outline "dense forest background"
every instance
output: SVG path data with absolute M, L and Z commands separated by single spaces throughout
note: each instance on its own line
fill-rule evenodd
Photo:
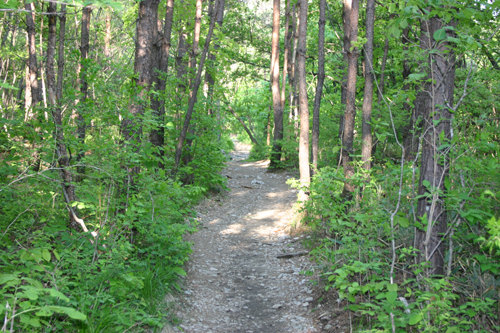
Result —
M 0 143 L 0 311 L 2 331 L 59 331 L 110 332 L 159 330 L 167 323 L 175 325 L 164 304 L 164 295 L 180 288 L 177 282 L 191 249 L 182 236 L 197 229 L 192 208 L 204 196 L 225 192 L 225 178 L 220 174 L 235 137 L 253 144 L 251 159 L 270 159 L 270 171 L 292 170 L 298 177 L 289 183 L 299 190 L 297 228 L 301 225 L 314 235 L 308 242 L 318 270 L 305 274 L 319 274 L 326 293 L 338 293 L 361 331 L 424 332 L 483 332 L 500 330 L 500 146 L 499 1 L 408 0 L 392 1 L 354 0 L 242 1 L 234 0 L 65 1 L 32 1 L 2 0 L 0 7 L 0 86 L 2 93 Z

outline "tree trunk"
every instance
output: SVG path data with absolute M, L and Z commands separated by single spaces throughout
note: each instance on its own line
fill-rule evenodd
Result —
M 154 37 L 157 31 L 157 16 L 159 0 L 144 0 L 139 3 L 138 17 L 136 25 L 136 38 L 135 49 L 134 72 L 137 76 L 135 79 L 135 84 L 137 91 L 129 106 L 129 116 L 124 117 L 121 124 L 125 145 L 131 145 L 133 152 L 138 153 L 140 148 L 140 143 L 142 132 L 142 124 L 138 122 L 138 118 L 143 115 L 145 107 L 147 103 L 147 92 L 151 85 L 153 80 L 153 57 Z M 128 176 L 127 185 L 130 189 L 135 187 L 135 176 L 139 171 L 139 167 L 129 164 L 127 167 Z
M 291 35 L 290 26 L 290 0 L 286 0 L 286 8 L 285 17 L 286 15 L 285 24 L 285 30 L 284 37 L 285 35 L 284 48 L 284 57 L 283 70 L 281 90 L 281 107 L 284 113 L 285 108 L 286 92 L 286 88 L 287 84 L 286 83 L 288 71 L 288 67 L 290 50 L 290 39 Z
M 189 102 L 187 111 L 185 117 L 184 123 L 179 138 L 176 149 L 175 158 L 175 172 L 177 172 L 182 154 L 183 145 L 186 138 L 195 103 L 196 103 L 198 90 L 201 82 L 201 77 L 205 60 L 207 55 L 215 24 L 215 15 L 211 16 L 209 30 L 207 36 L 205 40 L 205 44 L 201 55 L 199 64 L 197 74 L 191 85 Z M 215 11 L 213 12 L 218 12 L 219 1 L 216 0 Z
M 66 4 L 61 4 L 60 10 L 62 14 L 59 15 L 59 35 L 58 56 L 58 60 L 57 64 L 58 66 L 57 81 L 56 90 L 56 98 L 58 101 L 62 99 L 62 90 L 64 74 L 64 68 L 65 64 L 64 53 L 65 35 L 66 17 Z
M 318 165 L 319 139 L 320 125 L 319 127 L 320 113 L 320 108 L 324 82 L 325 78 L 325 66 L 324 37 L 326 21 L 325 15 L 326 13 L 326 0 L 320 0 L 320 9 L 318 42 L 318 80 L 316 88 L 316 92 L 314 102 L 313 117 L 312 140 L 312 163 L 313 167 L 312 171 L 313 175 L 317 171 Z
M 210 104 L 213 96 L 215 81 L 214 73 L 216 58 L 215 52 L 221 47 L 214 39 L 214 53 L 209 53 L 208 58 L 207 67 L 205 71 L 205 82 L 208 86 L 207 91 L 208 114 L 213 116 L 216 113 L 214 113 Z M 216 17 L 216 21 L 220 29 L 222 27 L 224 15 L 225 0 L 219 0 L 219 5 L 218 12 Z M 212 16 L 213 6 L 211 5 L 209 10 L 210 16 Z
M 104 46 L 104 53 L 105 57 L 109 58 L 111 54 L 110 51 L 111 31 L 111 11 L 108 10 L 106 13 L 105 29 Z
M 306 77 L 306 55 L 307 47 L 306 43 L 307 33 L 307 22 L 308 0 L 300 0 L 300 12 L 299 35 L 297 53 L 297 62 L 299 94 L 300 126 L 299 153 L 299 165 L 301 189 L 299 195 L 299 200 L 304 201 L 308 199 L 308 190 L 310 182 L 309 151 L 309 114 Z
M 36 48 L 36 38 L 35 34 L 36 30 L 34 20 L 35 15 L 34 11 L 35 9 L 34 2 L 24 4 L 27 11 L 26 16 L 27 36 L 28 42 L 28 68 L 27 75 L 25 110 L 26 108 L 26 120 L 29 120 L 33 118 L 34 114 L 32 109 L 38 104 L 40 100 L 39 98 L 38 71 Z
M 280 94 L 279 69 L 279 41 L 280 19 L 280 0 L 273 0 L 273 22 L 271 48 L 271 80 L 270 78 L 271 85 L 274 116 L 274 130 L 273 147 L 271 157 L 270 168 L 276 168 L 280 166 L 283 134 L 283 111 Z
M 158 148 L 158 156 L 160 160 L 163 155 L 164 143 L 164 117 L 165 113 L 164 100 L 161 96 L 165 91 L 166 87 L 166 77 L 168 70 L 168 63 L 171 44 L 171 35 L 173 22 L 174 6 L 174 0 L 168 0 L 167 3 L 165 20 L 164 33 L 157 46 L 158 48 L 157 52 L 156 67 L 153 73 L 157 91 L 160 95 L 160 97 L 153 97 L 151 101 L 151 107 L 159 126 L 151 130 L 150 136 L 150 140 L 153 145 Z M 164 164 L 160 162 L 159 167 L 164 169 Z
M 197 57 L 199 53 L 198 48 L 200 36 L 201 26 L 202 4 L 202 0 L 196 0 L 196 7 L 195 20 L 194 33 L 192 47 L 190 57 L 191 59 L 190 63 L 190 67 L 193 71 L 196 67 L 196 57 Z
M 79 81 L 80 90 L 83 107 L 79 108 L 77 116 L 77 129 L 79 145 L 79 150 L 77 156 L 77 163 L 80 163 L 85 154 L 85 145 L 86 127 L 84 114 L 85 106 L 88 95 L 87 69 L 87 65 L 86 63 L 88 58 L 89 48 L 90 21 L 92 8 L 89 6 L 83 8 L 82 14 L 81 35 L 81 61 L 80 65 L 81 67 Z M 79 182 L 82 180 L 85 173 L 85 166 L 77 166 L 77 174 L 76 181 Z
M 49 14 L 47 53 L 46 67 L 47 79 L 47 87 L 55 128 L 54 135 L 56 142 L 56 151 L 57 161 L 60 168 L 60 174 L 62 183 L 63 196 L 69 208 L 72 202 L 76 201 L 75 188 L 72 182 L 72 175 L 70 171 L 70 166 L 69 159 L 65 142 L 64 133 L 62 125 L 62 113 L 58 103 L 56 80 L 54 66 L 55 58 L 56 36 L 56 11 L 57 5 L 54 1 L 49 3 L 47 12 L 55 14 Z M 69 213 L 69 227 L 77 231 L 81 228 L 85 231 L 86 228 L 82 221 L 76 216 L 75 208 L 72 208 Z M 59 49 L 64 48 L 64 30 L 60 34 L 59 45 Z M 59 55 L 59 61 L 64 55 L 63 53 Z
M 426 84 L 427 96 L 431 97 L 423 115 L 425 127 L 423 138 L 422 156 L 419 182 L 417 214 L 420 225 L 416 228 L 415 241 L 415 248 L 419 250 L 419 254 L 417 258 L 417 263 L 430 262 L 430 266 L 425 271 L 427 277 L 444 274 L 444 266 L 445 248 L 443 240 L 447 225 L 445 202 L 446 188 L 444 184 L 449 172 L 449 163 L 448 148 L 440 148 L 443 144 L 448 143 L 451 138 L 451 113 L 449 108 L 453 103 L 455 72 L 455 59 L 453 50 L 449 42 L 445 39 L 437 41 L 433 37 L 435 32 L 446 24 L 438 17 L 434 17 L 422 24 L 423 29 L 420 38 L 428 40 L 427 49 L 433 51 L 428 54 L 430 73 L 432 81 Z M 445 25 L 454 25 L 452 22 Z
M 344 120 L 344 133 L 342 143 L 342 160 L 344 168 L 345 182 L 342 196 L 348 200 L 351 200 L 355 189 L 354 185 L 348 180 L 353 177 L 354 173 L 352 154 L 354 154 L 354 137 L 355 115 L 356 111 L 355 107 L 356 89 L 358 49 L 352 45 L 357 41 L 358 26 L 359 8 L 359 0 L 344 0 L 344 8 L 345 16 L 349 18 L 349 23 L 347 27 L 347 45 L 346 49 L 348 61 L 347 87 L 346 94 L 346 106 Z
M 366 170 L 370 170 L 371 166 L 372 137 L 371 128 L 372 103 L 373 99 L 373 85 L 374 79 L 373 56 L 374 23 L 375 13 L 375 0 L 367 0 L 366 27 L 366 35 L 367 41 L 365 45 L 365 66 L 366 70 L 363 105 L 362 134 L 362 158 L 363 166 Z

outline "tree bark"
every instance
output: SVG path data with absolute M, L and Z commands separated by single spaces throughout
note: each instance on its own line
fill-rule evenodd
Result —
M 62 89 L 63 83 L 65 62 L 64 53 L 65 36 L 66 16 L 66 4 L 61 4 L 60 10 L 62 14 L 59 15 L 59 34 L 58 57 L 57 65 L 58 69 L 57 77 L 56 94 L 56 98 L 58 101 L 62 99 Z
M 163 156 L 165 136 L 164 129 L 164 120 L 165 112 L 164 99 L 160 96 L 165 92 L 166 86 L 166 76 L 168 72 L 168 66 L 171 43 L 171 35 L 173 22 L 174 6 L 174 0 L 167 0 L 165 23 L 163 35 L 157 44 L 157 52 L 156 67 L 153 71 L 154 79 L 157 91 L 160 97 L 153 96 L 151 103 L 151 107 L 156 120 L 159 124 L 157 128 L 153 128 L 150 133 L 150 140 L 153 145 L 158 148 L 158 156 L 161 160 L 162 155 Z M 159 167 L 164 169 L 164 164 L 160 162 Z
M 73 179 L 70 170 L 70 163 L 67 151 L 62 123 L 62 114 L 61 109 L 58 104 L 57 89 L 54 65 L 55 59 L 56 37 L 56 12 L 57 4 L 54 2 L 49 2 L 47 13 L 53 13 L 49 15 L 47 51 L 46 70 L 47 76 L 47 89 L 55 127 L 54 135 L 56 142 L 56 150 L 57 162 L 60 168 L 60 173 L 62 184 L 63 196 L 68 206 L 70 206 L 72 202 L 76 201 L 75 188 L 72 182 Z M 69 227 L 77 231 L 81 228 L 85 230 L 77 216 L 73 207 L 69 212 Z M 59 49 L 64 48 L 64 30 L 60 34 Z M 63 53 L 59 55 L 59 60 L 64 57 Z M 62 75 L 60 72 L 58 75 Z
M 325 66 L 324 37 L 326 21 L 326 0 L 320 0 L 320 10 L 318 43 L 318 78 L 314 102 L 313 117 L 312 140 L 312 166 L 313 164 L 312 174 L 316 173 L 318 166 L 319 140 L 320 128 L 319 124 L 320 116 L 320 108 L 324 82 L 325 78 Z
M 347 85 L 346 96 L 346 106 L 344 120 L 344 133 L 342 143 L 342 161 L 344 168 L 345 182 L 343 192 L 343 197 L 351 201 L 355 189 L 354 185 L 348 180 L 354 176 L 354 169 L 352 164 L 354 151 L 353 142 L 354 144 L 354 132 L 356 108 L 355 104 L 356 92 L 357 69 L 358 51 L 352 44 L 357 41 L 358 26 L 359 8 L 359 0 L 344 0 L 344 8 L 345 16 L 349 18 L 347 29 L 347 43 L 346 48 L 348 63 Z
M 208 51 L 210 43 L 212 37 L 215 24 L 215 15 L 211 16 L 209 30 L 207 36 L 205 40 L 205 44 L 201 55 L 199 64 L 197 74 L 191 85 L 189 102 L 187 111 L 185 117 L 184 123 L 179 138 L 176 149 L 175 158 L 175 173 L 177 172 L 182 154 L 183 145 L 186 138 L 195 103 L 196 103 L 198 90 L 201 82 L 201 77 L 203 68 Z M 215 11 L 213 12 L 218 12 L 219 1 L 216 0 Z
M 299 35 L 297 53 L 297 62 L 299 94 L 300 126 L 299 153 L 299 165 L 301 189 L 299 195 L 299 200 L 304 201 L 308 199 L 308 190 L 310 182 L 309 151 L 309 114 L 306 77 L 306 55 L 307 47 L 306 43 L 307 33 L 307 22 L 308 0 L 300 0 L 300 12 Z
M 448 148 L 440 148 L 443 144 L 448 143 L 451 138 L 451 113 L 449 108 L 453 105 L 453 100 L 455 73 L 455 58 L 453 50 L 449 42 L 445 40 L 434 41 L 434 33 L 445 25 L 454 25 L 454 21 L 446 24 L 438 17 L 434 17 L 422 23 L 423 28 L 420 39 L 428 39 L 427 50 L 431 51 L 428 55 L 431 82 L 426 84 L 426 93 L 431 97 L 423 114 L 425 129 L 423 137 L 418 197 L 417 214 L 419 225 L 416 229 L 415 240 L 415 248 L 419 250 L 416 263 L 430 262 L 430 266 L 426 270 L 426 277 L 444 274 L 445 245 L 443 240 L 447 225 L 445 202 L 446 190 L 444 183 L 448 176 L 449 164 Z M 451 34 L 448 29 L 447 33 Z
M 109 58 L 111 54 L 110 51 L 111 31 L 111 12 L 108 10 L 106 14 L 105 24 L 105 28 L 104 47 L 104 53 L 105 57 Z
M 27 36 L 28 42 L 28 69 L 27 73 L 26 96 L 25 104 L 26 114 L 25 120 L 29 120 L 33 118 L 34 114 L 32 109 L 39 103 L 40 99 L 38 80 L 38 68 L 36 50 L 36 38 L 35 34 L 36 30 L 34 20 L 35 15 L 34 12 L 35 8 L 33 2 L 24 4 L 27 11 L 26 16 Z
M 77 120 L 77 129 L 79 145 L 78 153 L 76 159 L 79 164 L 84 156 L 85 150 L 86 124 L 84 115 L 85 106 L 88 95 L 87 66 L 87 62 L 89 50 L 89 44 L 90 22 L 92 8 L 89 6 L 83 8 L 82 14 L 81 33 L 81 44 L 80 48 L 81 54 L 81 58 L 79 76 L 79 83 L 81 96 L 81 100 L 84 106 L 78 109 Z M 82 180 L 85 173 L 85 166 L 77 166 L 77 174 L 76 181 L 79 182 Z
M 365 81 L 362 116 L 362 158 L 363 166 L 366 170 L 370 170 L 371 166 L 372 137 L 371 128 L 372 103 L 373 99 L 373 85 L 374 79 L 373 56 L 374 23 L 375 13 L 375 0 L 367 0 L 366 27 L 366 37 L 367 41 L 364 48 L 365 50 Z
M 205 73 L 205 81 L 208 87 L 207 90 L 208 112 L 208 114 L 213 116 L 216 113 L 214 113 L 210 104 L 212 100 L 214 90 L 215 82 L 214 72 L 216 60 L 215 52 L 221 47 L 214 39 L 214 48 L 213 46 L 214 51 L 213 53 L 209 53 L 208 58 L 207 67 Z M 219 5 L 218 12 L 216 17 L 216 21 L 219 29 L 222 27 L 223 23 L 224 14 L 225 0 L 219 0 Z M 213 8 L 209 11 L 211 17 Z
M 271 80 L 270 78 L 271 85 L 274 116 L 274 131 L 273 146 L 271 156 L 270 168 L 278 168 L 280 165 L 283 134 L 283 111 L 280 94 L 279 69 L 279 41 L 280 19 L 280 0 L 273 0 L 273 22 L 271 48 Z
M 151 85 L 153 80 L 153 55 L 154 39 L 157 29 L 157 16 L 159 0 L 144 0 L 139 3 L 138 17 L 136 25 L 136 38 L 135 49 L 134 72 L 138 77 L 134 79 L 137 91 L 129 106 L 129 115 L 123 118 L 121 126 L 124 139 L 126 146 L 130 145 L 136 154 L 139 150 L 142 132 L 142 124 L 137 120 L 143 115 L 145 107 L 147 103 L 147 92 Z M 135 176 L 139 171 L 139 167 L 129 164 L 127 165 L 128 179 L 127 181 L 129 189 L 135 187 Z
M 285 24 L 285 30 L 284 34 L 285 38 L 284 45 L 284 55 L 283 72 L 282 76 L 281 95 L 281 107 L 283 111 L 285 110 L 286 92 L 288 68 L 290 49 L 290 40 L 291 36 L 290 25 L 290 0 L 286 0 L 286 6 L 285 17 L 286 15 Z

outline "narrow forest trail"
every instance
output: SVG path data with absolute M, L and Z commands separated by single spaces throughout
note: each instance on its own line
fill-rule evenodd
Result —
M 250 147 L 237 143 L 237 148 L 223 173 L 228 176 L 228 185 L 231 190 L 225 197 L 208 199 L 198 207 L 200 230 L 188 238 L 195 244 L 187 268 L 188 275 L 184 284 L 183 295 L 177 300 L 175 315 L 183 322 L 180 326 L 184 332 L 223 333 L 279 333 L 283 332 L 308 333 L 321 331 L 314 322 L 312 312 L 313 291 L 308 278 L 299 272 L 310 267 L 311 263 L 307 256 L 298 256 L 287 259 L 278 259 L 277 255 L 304 251 L 298 237 L 289 237 L 288 231 L 293 215 L 293 206 L 296 200 L 296 192 L 286 185 L 287 173 L 267 173 L 267 161 L 251 162 L 244 161 L 248 156 Z M 175 332 L 182 331 L 176 327 Z

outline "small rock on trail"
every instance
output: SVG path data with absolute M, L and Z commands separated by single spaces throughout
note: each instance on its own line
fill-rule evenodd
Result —
M 307 256 L 298 256 L 287 259 L 277 259 L 277 255 L 304 251 L 299 242 L 288 235 L 289 226 L 293 216 L 293 207 L 297 194 L 286 186 L 287 173 L 267 173 L 267 161 L 251 162 L 244 161 L 248 156 L 249 146 L 237 143 L 237 149 L 224 172 L 228 177 L 228 185 L 231 190 L 227 197 L 219 201 L 208 199 L 198 207 L 200 230 L 188 238 L 194 243 L 193 252 L 187 265 L 188 275 L 184 284 L 183 293 L 177 301 L 175 314 L 181 321 L 180 328 L 174 328 L 174 332 L 230 333 L 280 333 L 284 332 L 303 333 L 321 332 L 313 319 L 311 302 L 313 295 L 309 279 L 299 272 L 310 269 L 311 264 Z

